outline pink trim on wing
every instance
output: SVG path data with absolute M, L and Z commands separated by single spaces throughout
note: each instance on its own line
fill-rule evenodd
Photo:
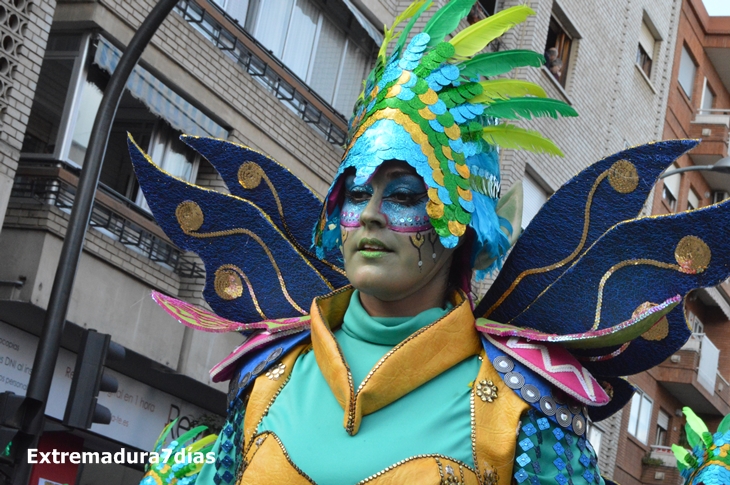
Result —
M 610 398 L 589 371 L 580 364 L 572 354 L 558 345 L 540 344 L 518 337 L 498 337 L 487 335 L 488 340 L 496 346 L 553 384 L 584 404 L 594 406 L 602 406 L 609 402 Z

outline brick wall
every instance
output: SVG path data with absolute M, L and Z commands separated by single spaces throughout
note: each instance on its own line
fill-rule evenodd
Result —
M 56 3 L 55 0 L 20 0 L 16 2 L 1 0 L 0 7 L 6 11 L 5 21 L 0 26 L 0 36 L 10 39 L 14 47 L 10 53 L 4 51 L 0 56 L 6 70 L 0 74 L 0 228 L 6 211 L 10 192 L 15 173 L 36 85 Z

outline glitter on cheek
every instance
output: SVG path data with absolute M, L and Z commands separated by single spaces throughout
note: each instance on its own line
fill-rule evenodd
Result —
M 367 205 L 368 202 L 356 203 L 346 200 L 341 211 L 340 224 L 342 227 L 350 229 L 356 228 L 360 226 L 360 217 Z
M 409 206 L 390 201 L 383 201 L 381 208 L 381 212 L 386 218 L 388 222 L 387 227 L 392 230 L 398 232 L 413 233 L 426 231 L 432 228 L 426 209 L 427 199 L 425 199 L 414 206 Z

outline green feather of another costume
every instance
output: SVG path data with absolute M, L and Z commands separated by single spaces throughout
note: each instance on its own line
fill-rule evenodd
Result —
M 205 426 L 198 426 L 188 431 L 182 435 L 176 440 L 180 444 L 175 449 L 177 452 L 180 448 L 184 447 L 184 443 L 189 440 L 196 436 L 200 433 L 206 430 L 208 428 Z
M 455 30 L 462 19 L 467 16 L 473 6 L 477 0 L 452 0 L 436 12 L 425 26 L 422 32 L 430 35 L 429 47 L 434 46 L 443 41 L 444 38 Z
M 558 115 L 567 116 L 578 116 L 578 113 L 570 106 L 564 102 L 552 99 L 548 99 L 529 97 L 523 98 L 512 98 L 508 100 L 498 100 L 486 106 L 485 114 L 493 117 L 509 119 L 521 119 L 519 118 L 531 119 L 534 117 L 549 116 L 553 118 L 558 118 Z
M 522 67 L 540 67 L 545 63 L 545 59 L 542 54 L 528 50 L 512 50 L 490 53 L 480 54 L 475 56 L 471 59 L 460 64 L 461 76 L 467 79 L 473 79 L 480 75 L 487 77 L 495 76 L 506 73 L 515 68 Z
M 517 6 L 501 11 L 494 15 L 478 22 L 463 30 L 449 41 L 455 48 L 455 56 L 462 57 L 470 57 L 483 49 L 492 41 L 503 34 L 513 26 L 522 22 L 529 16 L 535 14 L 534 10 L 526 5 Z
M 681 472 L 689 467 L 690 467 L 690 459 L 691 455 L 689 451 L 679 445 L 673 444 L 671 448 L 674 454 L 677 459 L 677 464 Z
M 547 99 L 547 95 L 543 88 L 536 84 L 527 81 L 508 79 L 498 79 L 496 80 L 483 81 L 479 83 L 482 88 L 482 93 L 472 98 L 469 102 L 476 103 L 489 103 L 495 100 L 502 99 L 507 99 L 529 95 Z
M 393 52 L 399 52 L 405 44 L 407 40 L 409 34 L 418 19 L 426 10 L 430 8 L 432 4 L 432 0 L 428 0 L 419 7 L 415 14 L 413 14 L 409 22 L 403 30 L 403 31 L 398 34 L 399 37 L 398 42 Z
M 724 417 L 722 421 L 720 423 L 717 429 L 717 432 L 723 434 L 730 429 L 730 414 L 728 414 L 728 415 Z
M 524 149 L 536 153 L 545 153 L 560 156 L 565 156 L 560 149 L 554 142 L 543 136 L 537 131 L 529 130 L 506 124 L 501 124 L 494 126 L 488 126 L 482 129 L 482 137 L 487 143 L 509 149 Z
M 692 409 L 688 407 L 684 407 L 683 412 L 686 417 L 687 424 L 697 435 L 701 435 L 704 433 L 709 433 L 709 430 L 703 420 L 696 415 Z

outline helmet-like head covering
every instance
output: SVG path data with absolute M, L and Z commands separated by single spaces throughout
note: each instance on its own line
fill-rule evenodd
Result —
M 481 274 L 499 264 L 510 245 L 508 237 L 514 230 L 506 220 L 498 217 L 495 210 L 500 194 L 498 146 L 563 155 L 556 145 L 536 132 L 501 123 L 499 119 L 529 119 L 533 116 L 576 116 L 575 111 L 564 103 L 547 98 L 544 90 L 536 84 L 510 79 L 479 80 L 479 76 L 494 77 L 521 66 L 539 67 L 545 62 L 542 54 L 521 50 L 476 54 L 514 25 L 523 21 L 535 12 L 526 6 L 513 7 L 467 27 L 448 41 L 443 41 L 475 5 L 475 0 L 453 0 L 434 14 L 421 33 L 415 34 L 406 47 L 405 42 L 416 20 L 432 1 L 416 0 L 386 31 L 376 64 L 366 81 L 350 122 L 345 154 L 329 192 L 314 234 L 314 245 L 320 255 L 341 244 L 339 224 L 342 199 L 342 173 L 351 167 L 355 172 L 355 183 L 366 183 L 382 163 L 389 160 L 406 161 L 423 178 L 428 188 L 427 214 L 444 247 L 453 248 L 469 229 L 474 231 L 472 263 Z M 398 42 L 386 61 L 387 46 L 397 38 Z M 396 26 L 409 18 L 409 22 L 402 32 L 395 33 Z

